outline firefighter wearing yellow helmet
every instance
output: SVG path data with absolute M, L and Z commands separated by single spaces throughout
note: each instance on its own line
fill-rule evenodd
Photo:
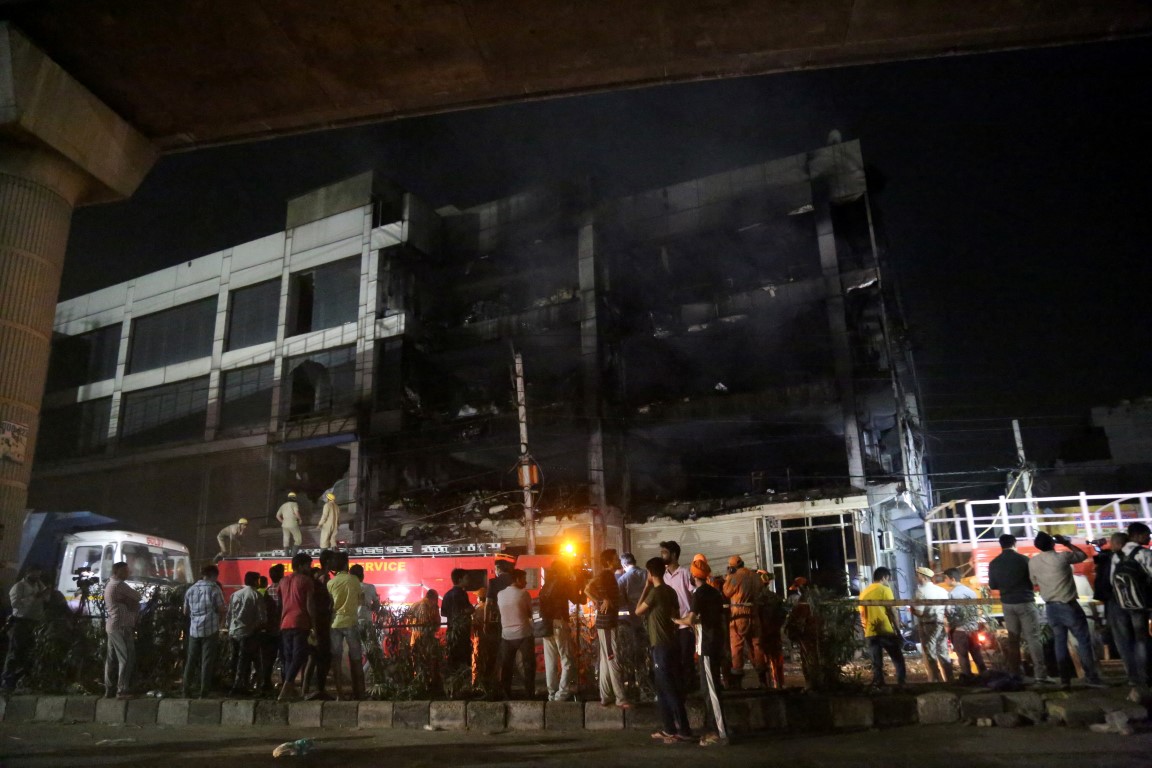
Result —
M 328 491 L 325 495 L 325 503 L 322 511 L 322 515 L 317 528 L 320 532 L 320 548 L 325 549 L 335 549 L 337 545 L 336 531 L 339 525 L 340 509 L 336 502 L 334 493 Z
M 217 559 L 226 556 L 230 556 L 236 554 L 240 551 L 239 540 L 243 535 L 248 524 L 248 520 L 242 517 L 235 523 L 229 524 L 220 530 L 217 535 L 217 539 L 219 547 L 219 551 L 216 556 Z
M 283 548 L 293 553 L 299 548 L 302 543 L 303 537 L 300 529 L 301 517 L 294 492 L 289 492 L 287 500 L 280 506 L 276 514 L 276 520 L 281 523 Z

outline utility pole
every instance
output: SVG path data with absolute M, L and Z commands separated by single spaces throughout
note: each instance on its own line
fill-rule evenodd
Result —
M 1035 515 L 1035 503 L 1032 498 L 1033 474 L 1026 458 L 1022 437 L 1019 420 L 1013 419 L 1012 424 L 1017 452 L 1017 458 L 1020 468 L 1020 477 L 1023 482 L 1027 508 L 1030 515 Z
M 524 520 L 526 530 L 527 554 L 532 555 L 536 554 L 536 537 L 532 491 L 534 469 L 528 447 L 528 435 L 524 376 L 522 356 L 519 352 L 514 352 L 514 370 L 520 441 L 520 464 L 518 468 L 518 476 L 523 492 Z

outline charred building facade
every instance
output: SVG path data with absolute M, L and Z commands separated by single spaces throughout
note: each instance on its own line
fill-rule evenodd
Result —
M 882 533 L 871 515 L 897 496 L 913 511 L 927 501 L 916 394 L 893 292 L 885 282 L 859 143 L 849 142 L 609 201 L 578 187 L 533 191 L 463 210 L 432 207 L 368 173 L 290 201 L 285 231 L 58 305 L 57 337 L 31 499 L 41 509 L 90 509 L 156 528 L 205 554 L 216 529 L 239 516 L 268 520 L 289 489 L 314 501 L 333 488 L 352 522 L 344 537 L 362 541 L 456 539 L 489 535 L 502 519 L 521 518 L 518 420 L 511 369 L 514 351 L 523 358 L 537 515 L 558 520 L 591 520 L 590 544 L 623 542 L 626 520 L 710 514 L 805 498 L 872 498 L 859 515 L 840 515 L 856 537 Z M 750 549 L 762 563 L 774 559 L 767 541 Z

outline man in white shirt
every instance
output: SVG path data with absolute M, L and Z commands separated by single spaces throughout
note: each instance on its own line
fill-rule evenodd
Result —
M 945 605 L 915 605 L 912 610 L 916 618 L 920 641 L 923 649 L 929 680 L 937 683 L 942 679 L 946 682 L 952 682 L 952 673 L 945 622 Z M 948 599 L 949 593 L 934 583 L 934 571 L 925 567 L 917 567 L 916 571 L 917 589 L 915 595 L 916 600 L 927 600 Z
M 535 698 L 535 674 L 536 662 L 531 610 L 531 599 L 526 588 L 526 572 L 515 568 L 512 572 L 512 584 L 500 590 L 497 600 L 501 623 L 501 682 L 505 699 L 510 699 L 512 679 L 516 655 L 520 653 L 526 698 L 531 699 Z
M 671 540 L 659 542 L 660 554 L 666 565 L 664 584 L 672 588 L 678 599 L 680 615 L 684 616 L 691 612 L 691 596 L 693 589 L 689 568 L 679 565 L 681 549 L 677 541 Z M 677 625 L 676 635 L 678 650 L 676 657 L 680 663 L 681 668 L 678 679 L 684 681 L 685 689 L 682 694 L 696 690 L 698 686 L 695 659 L 695 633 L 692 627 Z
M 105 624 L 107 640 L 105 675 L 106 696 L 111 697 L 114 690 L 119 698 L 129 698 L 135 666 L 135 631 L 139 613 L 140 594 L 125 582 L 129 574 L 127 562 L 118 562 L 112 565 L 112 575 L 105 588 L 104 597 L 107 616 Z
M 259 647 L 257 634 L 267 621 L 267 613 L 264 601 L 256 589 L 259 579 L 259 573 L 249 570 L 244 577 L 244 586 L 231 596 L 228 612 L 228 631 L 234 665 L 233 683 L 229 695 L 243 695 L 248 693 L 251 669 L 258 659 Z
M 987 671 L 979 643 L 979 634 L 980 614 L 978 605 L 953 605 L 947 607 L 945 613 L 949 635 L 958 658 L 959 675 L 962 682 L 971 676 L 971 664 L 975 664 L 978 674 L 982 675 Z M 948 590 L 951 598 L 959 600 L 977 599 L 977 594 L 970 588 L 961 582 L 961 571 L 957 568 L 951 568 L 944 571 L 944 588 Z

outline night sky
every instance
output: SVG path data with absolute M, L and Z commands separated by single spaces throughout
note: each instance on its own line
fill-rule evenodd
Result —
M 61 297 L 73 296 L 281 230 L 286 199 L 374 167 L 432 204 L 465 207 L 541 184 L 591 180 L 599 195 L 614 197 L 821 147 L 832 127 L 862 143 L 889 263 L 901 287 L 924 397 L 934 484 L 947 495 L 969 496 L 1016 460 L 1009 419 L 1021 417 L 1029 457 L 1044 467 L 1057 459 L 1098 458 L 1084 444 L 1089 407 L 1152 395 L 1152 322 L 1146 300 L 1150 281 L 1152 159 L 1147 146 L 1152 120 L 1146 73 L 1152 60 L 1152 40 L 962 57 L 661 87 L 463 112 L 163 157 L 131 201 L 79 210 L 75 216 Z

